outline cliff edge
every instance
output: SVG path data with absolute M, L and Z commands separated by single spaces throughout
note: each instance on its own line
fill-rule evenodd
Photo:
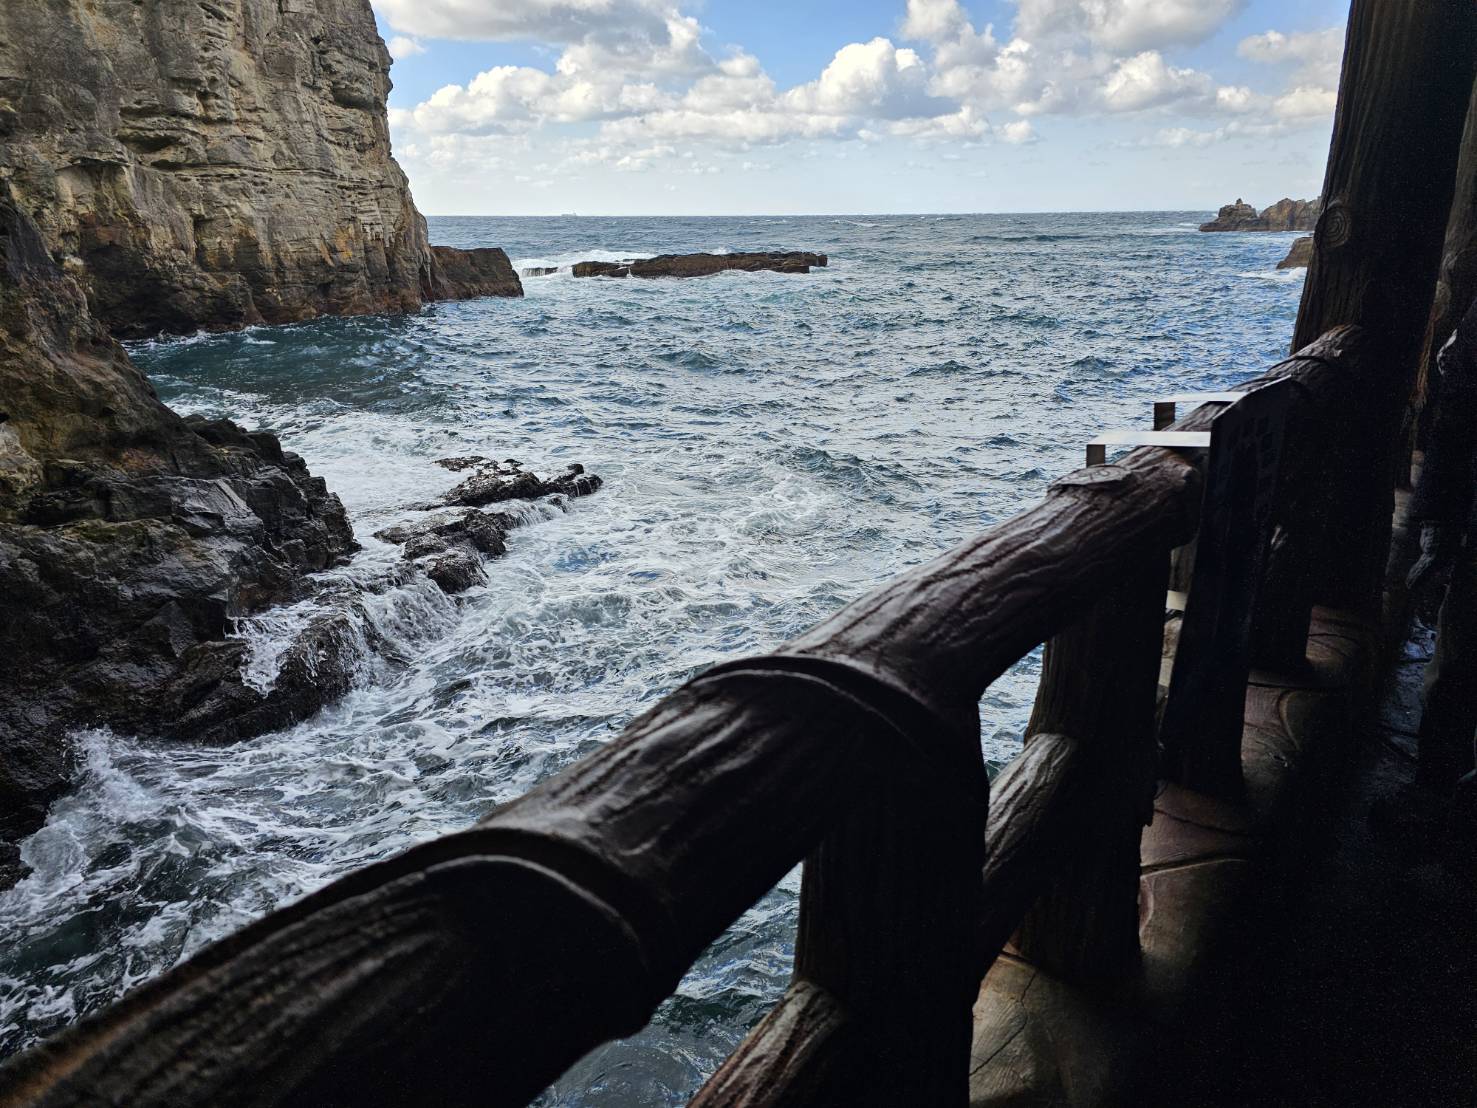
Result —
M 391 155 L 386 111 L 390 58 L 376 30 L 369 0 L 50 0 L 0 3 L 0 177 L 10 181 L 17 203 L 31 215 L 47 248 L 85 290 L 93 316 L 117 336 L 132 337 L 304 320 L 315 316 L 411 310 L 430 300 L 523 293 L 519 279 L 501 250 L 466 252 L 432 247 L 402 171 Z

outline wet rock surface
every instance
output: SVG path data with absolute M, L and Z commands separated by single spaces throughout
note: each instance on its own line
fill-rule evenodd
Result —
M 500 463 L 478 458 L 474 463 L 476 471 L 444 496 L 444 504 L 475 507 L 512 500 L 528 500 L 559 494 L 574 497 L 587 495 L 598 490 L 603 482 L 598 476 L 586 473 L 582 464 L 571 464 L 565 472 L 550 478 L 542 478 L 511 458 Z
M 240 644 L 226 643 L 234 618 L 307 593 L 306 575 L 339 563 L 357 546 L 340 500 L 270 433 L 246 431 L 226 420 L 182 419 L 160 403 L 148 382 L 90 313 L 80 285 L 54 263 L 36 226 L 0 183 L 0 598 L 0 840 L 12 841 L 39 826 L 49 801 L 66 788 L 72 768 L 67 734 L 78 726 L 107 725 L 142 734 L 197 734 L 179 675 L 214 666 L 216 686 L 240 686 L 241 674 L 224 661 Z M 207 727 L 243 738 L 312 710 L 316 694 L 283 699 L 282 711 L 231 716 L 228 694 L 221 697 Z
M 497 462 L 476 455 L 441 459 L 436 463 L 453 472 L 476 471 L 444 496 L 439 504 L 420 505 L 424 517 L 375 532 L 375 538 L 402 546 L 404 558 L 417 564 L 445 593 L 456 594 L 484 581 L 483 558 L 496 558 L 506 553 L 507 533 L 522 524 L 524 518 L 514 513 L 483 511 L 485 504 L 544 500 L 555 510 L 565 510 L 568 498 L 590 495 L 601 487 L 601 480 L 576 463 L 554 478 L 542 478 L 513 459 Z M 447 507 L 460 507 L 460 511 L 438 510 Z
M 321 315 L 412 310 L 429 300 L 521 294 L 521 285 L 502 252 L 432 247 L 401 168 L 391 156 L 386 113 L 390 60 L 366 0 L 228 0 L 218 4 L 170 0 L 0 3 L 0 175 L 10 179 L 19 202 L 36 220 L 47 249 L 77 277 L 98 320 L 124 338 L 302 320 Z
M 1313 231 L 1322 209 L 1322 199 L 1306 200 L 1282 199 L 1260 212 L 1239 198 L 1234 204 L 1226 205 L 1219 209 L 1216 219 L 1201 225 L 1199 229 L 1204 232 L 1264 232 Z
M 655 257 L 621 262 L 589 261 L 577 263 L 571 268 L 574 277 L 699 277 L 732 270 L 749 272 L 766 271 L 801 274 L 809 273 L 812 267 L 826 267 L 828 263 L 827 255 L 807 252 L 765 252 L 757 253 L 660 255 Z

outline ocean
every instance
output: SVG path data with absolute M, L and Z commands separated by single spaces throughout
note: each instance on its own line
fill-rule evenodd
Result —
M 365 550 L 328 578 L 362 595 L 367 652 L 357 689 L 313 720 L 228 748 L 153 743 L 97 731 L 79 737 L 86 765 L 79 786 L 22 847 L 34 873 L 0 898 L 0 1056 L 91 1012 L 221 936 L 353 869 L 469 823 L 613 738 L 625 723 L 707 664 L 775 647 L 870 588 L 1033 503 L 1053 478 L 1081 465 L 1084 443 L 1102 428 L 1147 424 L 1154 396 L 1223 388 L 1286 354 L 1304 274 L 1274 269 L 1294 235 L 1197 233 L 1205 212 L 1079 214 L 730 218 L 434 218 L 431 240 L 460 247 L 502 245 L 519 268 L 674 252 L 803 249 L 829 253 L 830 265 L 807 276 L 733 273 L 685 281 L 525 278 L 526 298 L 437 304 L 411 316 L 354 318 L 131 344 L 130 352 L 171 406 L 273 430 L 342 496 Z M 593 1052 L 540 1098 L 541 1106 L 681 1105 L 782 992 L 790 970 L 799 881 L 795 870 L 706 952 L 646 1031 Z M 483 585 L 452 599 L 426 581 L 386 587 L 400 550 L 371 537 L 458 480 L 433 460 L 466 453 L 517 459 L 543 472 L 578 462 L 605 479 L 604 489 L 561 510 L 533 504 Z M 984 754 L 997 766 L 1018 750 L 1038 674 L 1039 650 L 994 684 L 981 703 Z M 269 682 L 277 654 L 318 601 L 241 621 L 256 679 Z

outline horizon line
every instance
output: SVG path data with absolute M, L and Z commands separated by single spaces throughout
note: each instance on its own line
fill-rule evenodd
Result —
M 564 212 L 528 213 L 422 212 L 428 218 L 495 218 L 518 219 L 579 218 L 687 218 L 691 219 L 758 218 L 801 218 L 967 216 L 1008 215 L 1078 215 L 1185 214 L 1219 210 L 1205 207 L 1173 208 L 1154 207 L 1126 209 L 1051 209 L 982 211 L 946 210 L 929 211 L 771 212 L 692 213 L 682 212 L 647 213 L 641 212 Z

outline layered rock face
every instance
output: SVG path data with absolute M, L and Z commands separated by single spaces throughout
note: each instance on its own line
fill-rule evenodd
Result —
M 1211 232 L 1243 231 L 1262 232 L 1314 231 L 1322 206 L 1321 199 L 1307 200 L 1295 200 L 1284 198 L 1260 212 L 1239 198 L 1234 204 L 1226 205 L 1220 208 L 1216 219 L 1200 226 L 1200 231 Z
M 304 572 L 324 569 L 354 549 L 353 535 L 339 500 L 269 433 L 247 433 L 227 421 L 182 420 L 160 402 L 146 379 L 88 311 L 83 291 L 54 261 L 38 228 L 0 181 L 0 598 L 0 840 L 13 840 L 39 825 L 49 800 L 66 786 L 70 771 L 66 730 L 78 724 L 107 724 L 145 733 L 168 731 L 189 711 L 241 680 L 241 673 L 201 664 L 226 645 L 231 618 L 301 594 Z M 0 844 L 0 888 L 15 848 Z M 294 715 L 291 710 L 259 721 L 258 731 Z
M 402 172 L 390 154 L 386 112 L 390 62 L 366 0 L 21 0 L 0 4 L 0 177 L 9 178 L 21 207 L 33 214 L 47 248 L 80 281 L 97 319 L 120 337 L 294 321 L 321 315 L 408 310 L 434 299 L 521 294 L 521 284 L 502 252 L 432 248 Z
M 827 255 L 807 252 L 760 252 L 756 253 L 665 255 L 619 263 L 591 261 L 577 263 L 571 268 L 574 277 L 608 276 L 622 278 L 630 276 L 647 278 L 706 276 L 725 271 L 771 271 L 783 273 L 809 273 L 812 267 L 825 267 L 828 263 Z

